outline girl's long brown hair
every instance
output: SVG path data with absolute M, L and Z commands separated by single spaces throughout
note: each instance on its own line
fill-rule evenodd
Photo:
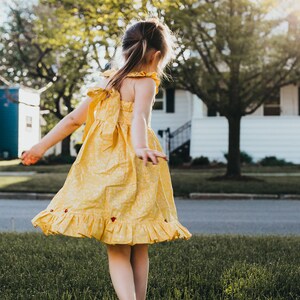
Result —
M 126 30 L 122 40 L 122 52 L 125 59 L 124 65 L 111 77 L 106 86 L 111 85 L 109 86 L 118 90 L 120 89 L 123 79 L 132 71 L 139 68 L 139 66 L 147 64 L 147 54 L 149 50 L 154 49 L 160 51 L 161 55 L 160 61 L 158 65 L 158 74 L 163 75 L 165 74 L 163 70 L 166 65 L 175 57 L 174 50 L 174 36 L 167 25 L 163 24 L 156 18 L 151 18 L 144 21 L 140 21 L 132 25 Z

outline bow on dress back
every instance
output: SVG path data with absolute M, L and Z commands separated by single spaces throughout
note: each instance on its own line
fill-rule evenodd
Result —
M 86 94 L 92 99 L 89 105 L 86 123 L 82 139 L 82 142 L 84 142 L 93 123 L 94 123 L 95 119 L 94 113 L 97 106 L 103 101 L 109 101 L 108 105 L 106 108 L 104 124 L 102 124 L 102 128 L 101 135 L 103 141 L 101 146 L 104 151 L 110 147 L 113 143 L 113 134 L 118 121 L 120 111 L 121 103 L 121 97 L 119 92 L 114 88 L 109 89 L 105 89 L 100 87 L 90 88 Z M 149 72 L 141 71 L 139 72 L 131 72 L 125 77 L 150 77 L 155 80 L 156 84 L 156 93 L 157 95 L 160 82 L 156 72 Z M 103 76 L 108 77 L 117 71 L 113 68 L 112 70 L 108 70 L 102 73 Z

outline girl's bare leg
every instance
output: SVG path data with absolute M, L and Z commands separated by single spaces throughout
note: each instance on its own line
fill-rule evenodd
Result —
M 111 245 L 107 244 L 107 249 L 109 264 L 109 270 L 112 282 L 117 295 L 120 300 L 136 300 L 134 281 L 133 272 L 132 267 L 130 262 L 131 250 L 132 246 L 119 244 L 115 245 Z
M 133 271 L 134 281 L 135 286 L 136 300 L 145 300 L 146 298 L 147 287 L 148 279 L 149 265 L 148 248 L 148 244 L 136 244 L 132 246 L 131 257 L 131 263 Z

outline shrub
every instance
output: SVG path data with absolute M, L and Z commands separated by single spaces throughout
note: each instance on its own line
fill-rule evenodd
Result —
M 52 154 L 49 155 L 44 157 L 39 161 L 38 160 L 37 165 L 43 165 L 60 164 L 71 164 L 75 161 L 76 157 L 74 156 L 61 155 L 61 154 L 58 155 Z
M 243 163 L 249 164 L 253 163 L 253 159 L 251 155 L 250 155 L 244 151 L 240 151 L 240 162 Z M 224 156 L 228 162 L 228 153 L 225 153 Z
M 284 159 L 279 159 L 275 156 L 267 156 L 265 157 L 258 162 L 263 166 L 280 166 L 289 165 L 293 165 L 293 163 L 289 162 L 288 162 Z
M 171 154 L 169 158 L 169 165 L 172 166 L 179 166 L 183 164 L 184 162 L 184 158 L 179 155 L 173 154 Z
M 211 166 L 220 167 L 225 167 L 226 165 L 227 164 L 221 161 L 216 160 L 212 160 L 210 163 Z
M 199 156 L 201 157 L 196 157 L 193 159 L 192 160 L 192 165 L 194 166 L 199 165 L 197 166 L 209 165 L 210 163 L 209 159 L 207 158 L 209 157 L 203 156 Z

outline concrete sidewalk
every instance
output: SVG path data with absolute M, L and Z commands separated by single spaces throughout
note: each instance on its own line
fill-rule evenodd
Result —
M 300 172 L 283 173 L 278 172 L 276 173 L 242 173 L 242 175 L 251 176 L 262 176 L 273 177 L 271 176 L 278 177 L 284 177 L 282 176 L 286 177 L 295 176 L 300 176 Z
M 264 176 L 271 177 L 290 177 L 299 176 L 300 178 L 300 172 L 280 173 L 282 172 L 270 173 L 253 173 L 255 172 L 245 173 L 243 171 L 242 175 L 251 176 L 259 176 L 266 177 Z M 37 174 L 41 174 L 41 173 L 37 172 L 38 171 L 0 171 L 0 176 L 32 176 Z M 182 173 L 186 174 L 185 173 L 189 174 L 191 173 L 182 171 Z M 210 175 L 211 175 L 211 173 L 203 172 L 201 173 L 204 173 Z M 42 173 L 43 174 L 45 174 L 46 173 Z M 171 172 L 172 174 L 172 169 Z
M 262 200 L 260 199 L 269 200 L 267 199 L 274 200 L 300 200 L 300 194 L 256 194 L 236 193 L 190 193 L 189 195 L 189 199 L 202 200 L 213 200 L 211 199 L 219 200 L 226 199 L 235 200 L 240 200 L 244 199 L 251 200 Z
M 300 194 L 257 194 L 235 193 L 190 193 L 188 197 L 174 197 L 175 199 L 182 200 L 186 199 L 193 200 L 252 200 L 262 200 L 260 199 L 269 200 L 300 200 Z M 30 193 L 26 192 L 0 192 L 0 199 L 4 199 L 27 200 L 48 200 L 52 199 L 55 195 L 55 193 L 38 193 L 34 192 Z
M 0 199 L 6 199 L 25 200 L 49 200 L 53 198 L 55 194 L 56 193 L 38 193 L 34 192 L 30 193 L 26 192 L 0 192 Z
M 23 172 L 17 171 L 1 171 L 0 174 L 0 176 L 5 176 L 3 177 L 10 176 L 18 176 L 16 177 L 23 176 L 32 176 L 38 173 L 35 171 L 21 171 Z

